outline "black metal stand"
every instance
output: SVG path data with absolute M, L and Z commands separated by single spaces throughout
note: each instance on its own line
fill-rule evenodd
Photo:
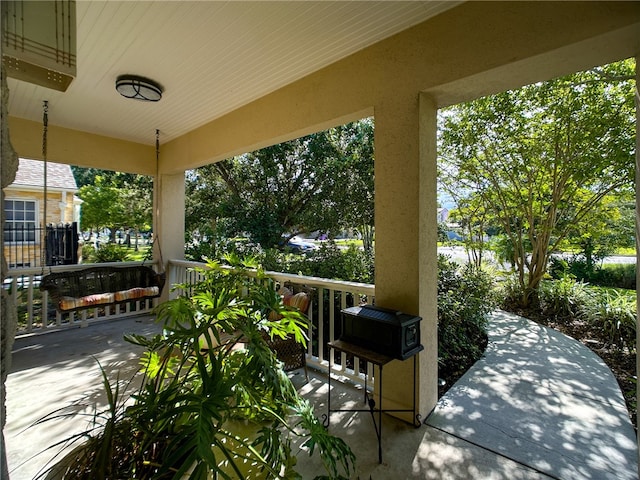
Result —
M 382 413 L 398 412 L 411 412 L 413 416 L 414 425 L 417 429 L 421 424 L 419 416 L 416 412 L 416 388 L 415 384 L 416 366 L 417 355 L 413 355 L 413 405 L 412 409 L 382 409 L 383 379 L 383 366 L 395 359 L 394 358 L 341 340 L 338 340 L 328 343 L 329 348 L 336 351 L 356 356 L 367 363 L 370 363 L 378 367 L 379 373 L 377 381 L 378 383 L 378 399 L 381 407 L 376 408 L 376 402 L 372 395 L 370 397 L 367 387 L 368 374 L 365 374 L 364 403 L 368 405 L 368 409 L 331 409 L 331 378 L 332 364 L 331 360 L 329 361 L 328 372 L 328 413 L 324 419 L 324 427 L 329 427 L 331 413 L 336 412 L 369 412 L 372 418 L 378 442 L 378 455 L 379 463 L 382 463 Z

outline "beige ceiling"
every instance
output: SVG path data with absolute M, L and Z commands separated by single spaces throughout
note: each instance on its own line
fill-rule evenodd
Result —
M 42 120 L 42 100 L 49 101 L 49 122 L 55 125 L 147 144 L 155 142 L 155 130 L 160 128 L 162 141 L 168 141 L 340 59 L 462 3 L 453 1 L 295 1 L 291 2 L 145 1 L 77 1 L 77 74 L 67 91 L 63 93 L 10 78 L 8 84 L 10 90 L 9 115 L 37 121 Z M 120 74 L 137 74 L 156 80 L 164 87 L 163 99 L 156 104 L 122 98 L 115 90 L 114 81 Z

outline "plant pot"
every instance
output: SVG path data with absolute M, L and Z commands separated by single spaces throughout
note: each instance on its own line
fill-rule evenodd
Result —
M 231 439 L 225 439 L 224 443 L 228 450 L 233 453 L 236 465 L 244 478 L 260 480 L 268 478 L 268 472 L 262 470 L 260 463 L 239 457 L 252 455 L 248 448 L 238 441 Z M 76 478 L 72 468 L 78 457 L 82 457 L 91 446 L 88 441 L 77 446 L 53 465 L 44 478 L 44 480 L 58 480 Z M 230 420 L 225 423 L 225 429 L 250 444 L 257 436 L 263 424 L 256 423 L 243 420 Z M 214 456 L 219 460 L 218 467 L 232 478 L 238 478 L 237 474 L 220 448 L 213 447 Z M 182 478 L 187 480 L 193 470 L 192 466 Z M 214 480 L 214 475 L 210 474 L 208 478 Z
M 254 460 L 240 458 L 243 456 L 253 456 L 246 446 L 232 439 L 225 439 L 224 443 L 228 450 L 234 453 L 234 460 L 243 478 L 259 480 L 269 478 L 268 471 L 262 469 L 262 464 Z M 247 443 L 251 443 L 257 436 L 259 431 L 264 425 L 242 420 L 230 420 L 225 423 L 226 429 Z M 221 470 L 232 478 L 237 478 L 237 474 L 219 447 L 213 447 L 213 452 L 215 456 L 219 461 L 218 466 Z M 187 480 L 193 469 L 192 467 L 182 478 Z M 214 480 L 214 476 L 210 475 L 210 480 Z

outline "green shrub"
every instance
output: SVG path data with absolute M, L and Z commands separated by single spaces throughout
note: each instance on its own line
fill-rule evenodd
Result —
M 268 271 L 287 272 L 291 272 L 291 263 L 293 255 L 285 253 L 275 248 L 269 248 L 264 251 L 260 257 L 260 262 L 264 269 Z M 283 271 L 279 269 L 283 267 Z
M 441 372 L 453 372 L 465 369 L 481 357 L 487 342 L 487 314 L 495 308 L 495 299 L 492 276 L 488 272 L 475 268 L 471 265 L 461 266 L 444 255 L 438 255 L 438 353 Z
M 216 242 L 215 248 L 207 242 L 187 244 L 186 257 L 191 260 L 202 262 L 208 259 L 221 259 L 228 254 L 234 254 L 241 258 L 253 257 L 268 271 L 297 274 L 339 280 L 374 284 L 374 255 L 363 250 L 353 243 L 346 248 L 339 248 L 334 241 L 323 242 L 319 249 L 301 254 L 294 253 L 274 248 L 263 249 L 258 244 L 236 239 L 223 239 Z
M 93 244 L 85 243 L 82 247 L 82 263 L 96 263 L 96 258 L 95 251 L 96 251 Z
M 581 281 L 576 281 L 569 273 L 557 280 L 546 280 L 541 282 L 534 301 L 525 312 L 520 312 L 518 299 L 521 294 L 519 284 L 513 277 L 503 284 L 501 291 L 501 307 L 505 310 L 522 314 L 530 318 L 537 318 L 542 324 L 551 319 L 566 324 L 579 320 L 584 320 L 602 332 L 602 336 L 611 347 L 621 350 L 625 348 L 635 352 L 636 346 L 636 327 L 637 305 L 635 291 L 631 290 L 605 288 L 590 286 Z
M 602 330 L 610 345 L 621 349 L 628 348 L 631 352 L 636 350 L 636 328 L 637 304 L 635 292 L 627 292 L 614 289 L 599 289 L 599 293 L 592 302 L 585 302 L 583 306 L 583 312 L 589 322 Z
M 369 254 L 354 245 L 350 245 L 346 250 L 341 250 L 334 242 L 326 242 L 321 245 L 319 249 L 307 255 L 297 255 L 288 267 L 291 273 L 300 273 L 304 275 L 332 279 L 365 283 L 374 283 L 374 259 L 373 254 Z
M 496 235 L 490 243 L 490 248 L 493 252 L 497 261 L 501 264 L 509 264 L 513 270 L 515 254 L 514 245 L 507 235 Z
M 541 282 L 540 286 L 537 293 L 539 307 L 542 315 L 562 322 L 580 317 L 583 305 L 588 302 L 588 294 L 585 283 L 576 281 L 571 275 L 566 275 L 558 280 Z
M 618 288 L 636 290 L 636 263 L 632 264 L 605 264 L 595 271 L 593 276 L 589 281 L 590 284 L 606 287 Z
M 111 243 L 105 245 L 101 245 L 94 253 L 96 263 L 119 262 L 128 261 L 128 252 L 126 248 L 120 245 Z
M 558 279 L 565 275 L 570 274 L 570 266 L 569 261 L 562 257 L 552 256 L 549 261 L 547 271 L 550 276 L 555 279 Z
M 518 312 L 520 308 L 524 294 L 522 287 L 515 274 L 506 278 L 501 284 L 497 294 L 499 301 L 500 308 L 512 312 Z M 533 301 L 537 301 L 536 297 Z
M 559 279 L 568 274 L 572 275 L 578 280 L 594 285 L 605 287 L 629 289 L 636 289 L 636 264 L 614 264 L 590 265 L 583 259 L 579 257 L 569 260 L 553 257 L 549 265 L 549 273 L 554 279 Z
M 288 252 L 273 248 L 264 250 L 257 247 L 246 248 L 238 253 L 240 257 L 251 254 L 267 271 L 273 271 L 347 281 L 370 283 L 374 283 L 374 255 L 368 253 L 354 245 L 350 245 L 345 249 L 341 249 L 333 242 L 325 242 L 315 251 L 299 254 Z
M 229 238 L 218 236 L 212 234 L 203 240 L 195 241 L 188 237 L 185 242 L 185 258 L 197 262 L 202 262 L 206 263 L 208 259 L 221 259 L 228 254 L 234 254 L 240 258 L 251 257 L 255 257 L 264 254 L 260 246 L 249 241 L 245 238 Z

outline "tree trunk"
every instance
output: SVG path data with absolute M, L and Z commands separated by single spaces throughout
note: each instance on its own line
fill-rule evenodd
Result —
M 374 228 L 370 225 L 362 225 L 359 229 L 360 234 L 362 238 L 363 244 L 363 248 L 365 252 L 372 252 L 373 248 L 373 234 Z
M 548 234 L 543 232 L 539 239 L 533 238 L 530 239 L 532 244 L 532 252 L 528 267 L 529 274 L 527 278 L 527 283 L 525 288 L 527 304 L 528 305 L 532 298 L 536 293 L 542 280 L 546 274 L 549 255 L 548 253 L 550 233 Z

